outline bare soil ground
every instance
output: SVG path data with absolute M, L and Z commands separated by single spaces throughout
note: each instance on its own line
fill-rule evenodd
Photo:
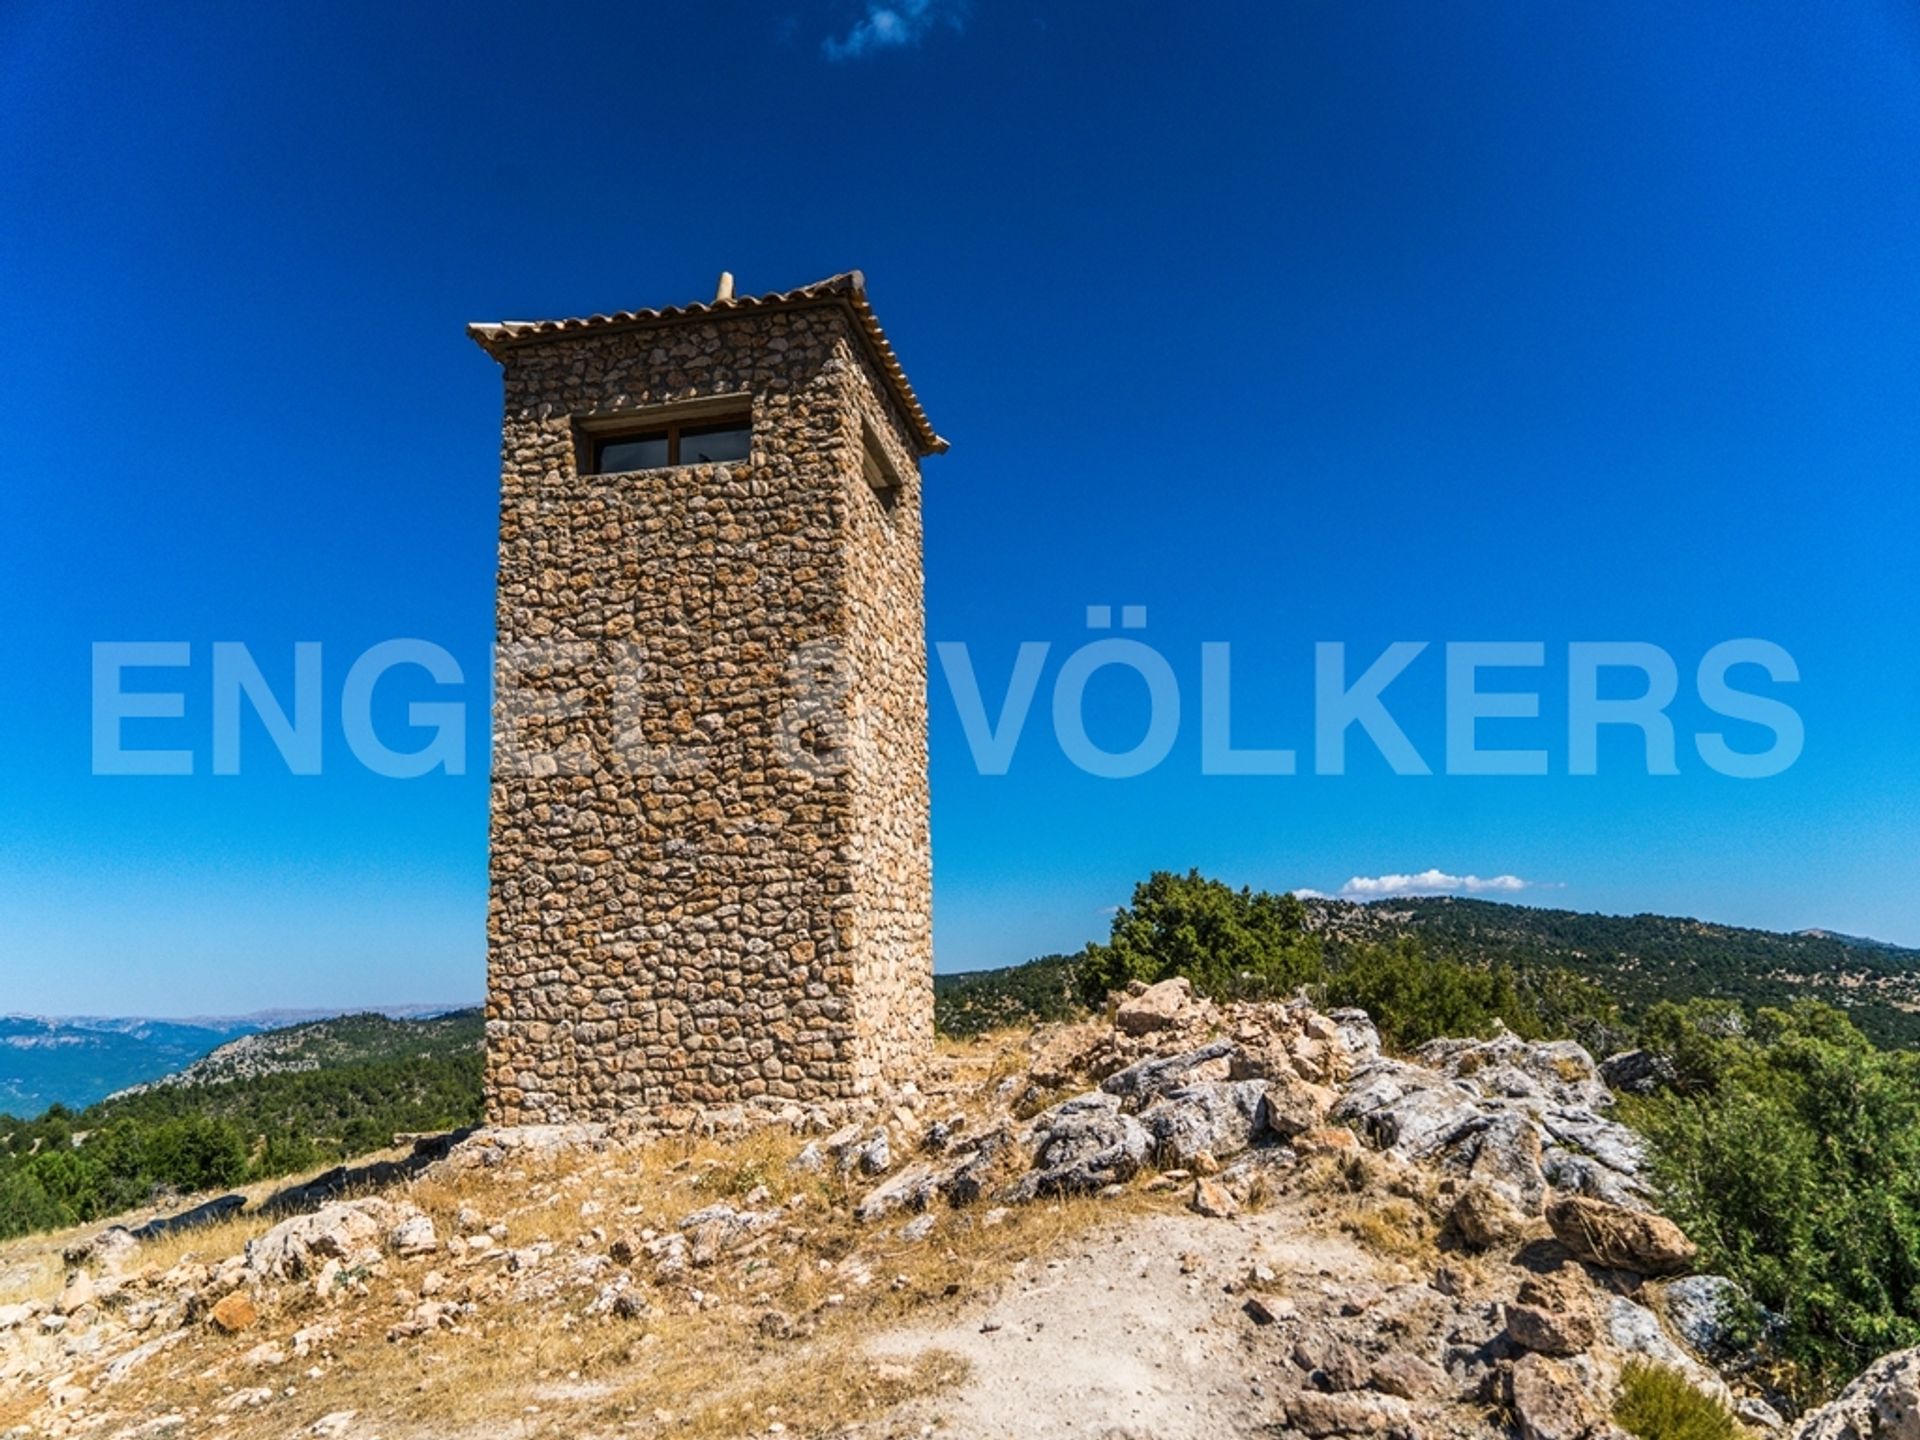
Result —
M 1357 1284 L 1407 1278 L 1406 1267 L 1371 1255 L 1355 1243 L 1285 1203 L 1229 1222 L 1167 1212 L 1100 1227 L 1043 1259 L 1021 1265 L 994 1296 L 935 1324 L 888 1331 L 870 1342 L 870 1353 L 904 1361 L 937 1351 L 969 1362 L 968 1377 L 951 1392 L 908 1404 L 873 1433 L 892 1436 L 929 1433 L 955 1440 L 1075 1437 L 1127 1440 L 1207 1440 L 1272 1433 L 1274 1368 L 1259 1326 L 1246 1314 L 1247 1276 L 1259 1265 L 1275 1273 L 1268 1295 L 1294 1291 L 1332 1297 Z

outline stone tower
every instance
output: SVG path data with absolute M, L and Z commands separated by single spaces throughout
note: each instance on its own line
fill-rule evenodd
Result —
M 919 459 L 943 450 L 853 272 L 784 293 L 735 298 L 726 275 L 713 302 L 568 320 L 472 325 L 469 333 L 504 369 L 487 1026 L 488 1113 L 493 1124 L 617 1120 L 751 1100 L 835 1101 L 884 1092 L 916 1070 L 932 1043 L 931 885 Z

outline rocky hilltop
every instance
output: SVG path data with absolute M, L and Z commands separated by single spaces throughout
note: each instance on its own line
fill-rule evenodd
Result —
M 409 1056 L 438 1058 L 479 1048 L 482 1038 L 482 1017 L 478 1007 L 418 1014 L 367 1012 L 344 1016 L 328 1016 L 300 1024 L 244 1035 L 224 1043 L 194 1062 L 163 1078 L 122 1089 L 109 1099 L 165 1088 L 194 1088 L 255 1079 L 272 1074 L 311 1072 L 346 1063 L 367 1063 Z
M 1620 1395 L 1651 1375 L 1744 1426 L 1809 1440 L 1917 1434 L 1920 1362 L 1890 1356 L 1836 1403 L 1791 1425 L 1728 1321 L 1740 1298 L 1729 1280 L 1694 1273 L 1695 1245 L 1653 1207 L 1640 1138 L 1615 1120 L 1604 1069 L 1574 1043 L 1450 1039 L 1391 1056 L 1364 1013 L 1279 1003 L 1214 1007 L 1174 980 L 1127 996 L 1106 1019 L 1044 1029 L 1016 1043 L 952 1048 L 922 1085 L 852 1118 L 796 1106 L 708 1115 L 689 1133 L 620 1138 L 592 1128 L 485 1131 L 224 1209 L 204 1228 L 122 1228 L 1 1251 L 0 1432 L 23 1435 L 530 1435 L 1371 1436 L 1599 1440 L 1617 1434 Z

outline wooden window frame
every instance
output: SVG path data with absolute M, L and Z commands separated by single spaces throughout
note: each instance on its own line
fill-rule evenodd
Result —
M 739 395 L 645 410 L 576 417 L 573 423 L 577 474 L 586 475 L 644 473 L 640 471 L 604 471 L 600 464 L 601 451 L 607 444 L 636 439 L 665 437 L 669 456 L 665 465 L 656 468 L 681 468 L 680 445 L 683 431 L 735 426 L 748 430 L 750 460 L 754 417 L 748 399 Z M 743 460 L 692 463 L 732 464 L 747 463 Z

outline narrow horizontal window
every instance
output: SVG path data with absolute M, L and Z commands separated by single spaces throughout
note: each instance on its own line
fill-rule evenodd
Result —
M 686 465 L 739 462 L 751 458 L 751 422 L 745 417 L 730 419 L 692 421 L 632 431 L 584 429 L 581 447 L 594 474 L 609 474 Z

